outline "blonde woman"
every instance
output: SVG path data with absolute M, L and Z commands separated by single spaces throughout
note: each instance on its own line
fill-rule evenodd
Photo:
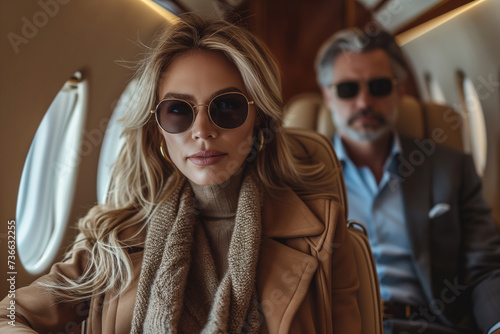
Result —
M 89 333 L 261 333 L 357 333 L 361 329 L 356 297 L 358 280 L 351 246 L 340 205 L 333 197 L 321 166 L 304 165 L 293 158 L 282 125 L 283 110 L 278 69 L 266 48 L 247 31 L 223 21 L 208 21 L 191 14 L 167 30 L 140 64 L 137 71 L 138 87 L 133 106 L 124 118 L 126 141 L 114 168 L 111 187 L 106 203 L 95 207 L 79 222 L 80 234 L 66 261 L 55 265 L 50 273 L 28 287 L 18 290 L 16 297 L 17 316 L 16 327 L 9 327 L 5 314 L 1 316 L 0 330 L 24 330 L 28 327 L 38 332 L 65 332 L 86 318 Z M 5 312 L 8 300 L 2 302 L 0 312 Z

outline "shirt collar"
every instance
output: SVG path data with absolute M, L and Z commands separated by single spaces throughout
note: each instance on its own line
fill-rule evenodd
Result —
M 339 160 L 342 164 L 344 164 L 349 161 L 350 162 L 351 162 L 350 158 L 348 156 L 339 134 L 337 133 L 336 133 L 333 138 L 333 145 L 337 156 Z
M 339 160 L 344 167 L 346 163 L 352 164 L 351 165 L 355 166 L 354 164 L 348 155 L 345 148 L 340 136 L 337 132 L 333 138 L 333 145 L 336 153 Z M 384 165 L 384 170 L 387 170 L 390 164 L 398 155 L 402 153 L 402 148 L 400 138 L 397 133 L 393 133 L 393 137 L 392 146 L 388 157 Z

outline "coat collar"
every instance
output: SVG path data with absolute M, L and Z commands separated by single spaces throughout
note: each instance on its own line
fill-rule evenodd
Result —
M 274 196 L 267 194 L 264 197 L 264 203 L 262 216 L 263 218 L 263 234 L 268 237 L 275 238 L 289 238 L 320 235 L 324 230 L 324 224 L 315 216 L 311 210 L 291 189 L 288 188 Z
M 265 321 L 269 333 L 281 334 L 295 332 L 291 327 L 294 320 L 307 295 L 311 290 L 311 282 L 315 276 L 322 276 L 317 274 L 318 258 L 298 247 L 297 240 L 301 246 L 314 247 L 315 243 L 309 238 L 303 239 L 303 237 L 311 237 L 320 235 L 325 231 L 325 227 L 313 212 L 317 212 L 321 215 L 320 211 L 313 208 L 309 208 L 308 204 L 319 206 L 325 211 L 321 201 L 304 202 L 289 188 L 279 192 L 274 196 L 267 194 L 263 195 L 264 202 L 262 214 L 263 234 L 260 256 L 257 269 L 257 287 L 259 295 L 259 299 L 268 311 L 264 313 Z

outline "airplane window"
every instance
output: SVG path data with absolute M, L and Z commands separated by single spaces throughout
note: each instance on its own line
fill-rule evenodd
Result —
M 170 12 L 176 15 L 178 15 L 182 13 L 183 11 L 173 2 L 169 0 L 151 0 L 166 9 Z
M 99 203 L 104 203 L 106 198 L 110 180 L 112 166 L 120 151 L 124 140 L 120 138 L 123 128 L 119 122 L 119 120 L 123 115 L 130 103 L 134 89 L 136 85 L 136 81 L 131 81 L 122 94 L 114 110 L 105 133 L 99 159 L 97 179 L 97 198 Z
M 16 220 L 18 224 L 17 242 L 20 259 L 27 271 L 33 274 L 38 274 L 47 269 L 55 258 L 66 229 L 75 187 L 76 174 L 82 153 L 80 147 L 84 122 L 86 98 L 86 83 L 82 78 L 82 74 L 77 71 L 70 80 L 66 82 L 53 101 L 42 120 L 29 150 L 22 173 L 16 209 Z
M 446 104 L 446 100 L 444 96 L 444 94 L 438 82 L 428 73 L 425 75 L 425 79 L 428 95 L 429 96 L 431 101 L 436 103 L 439 104 Z
M 471 148 L 472 153 L 478 174 L 482 175 L 486 166 L 487 148 L 487 143 L 486 128 L 483 111 L 478 93 L 473 82 L 469 78 L 462 74 L 461 76 L 463 80 L 461 87 L 463 104 L 465 107 L 467 116 Z

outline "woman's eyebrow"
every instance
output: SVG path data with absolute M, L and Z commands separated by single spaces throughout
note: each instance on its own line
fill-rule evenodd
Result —
M 229 87 L 217 91 L 212 94 L 212 98 L 218 95 L 229 92 L 235 92 L 244 93 L 241 90 L 235 87 Z
M 192 100 L 195 98 L 191 95 L 178 93 L 172 92 L 168 92 L 170 93 L 166 93 L 163 97 L 162 100 L 172 98 L 185 100 L 190 101 L 188 100 Z
M 191 95 L 172 92 L 168 92 L 163 96 L 162 100 L 171 98 L 180 99 L 188 101 L 195 101 L 195 97 Z M 243 93 L 239 88 L 233 87 L 229 87 L 217 91 L 213 93 L 212 93 L 210 98 L 213 98 L 224 93 L 231 92 L 236 92 Z

